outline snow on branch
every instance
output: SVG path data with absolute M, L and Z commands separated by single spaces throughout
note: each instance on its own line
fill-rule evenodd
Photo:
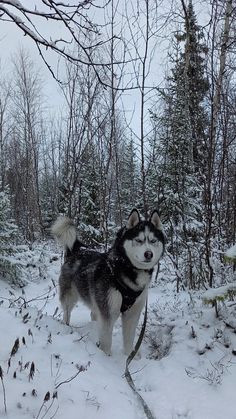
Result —
M 231 246 L 226 252 L 225 255 L 226 260 L 230 260 L 234 261 L 235 260 L 236 262 L 236 245 Z
M 87 0 L 79 1 L 78 4 L 67 4 L 64 2 L 59 2 L 52 0 L 41 0 L 39 7 L 33 4 L 31 8 L 24 6 L 19 0 L 0 0 L 0 20 L 11 22 L 15 24 L 25 35 L 30 37 L 36 45 L 43 60 L 53 75 L 54 75 L 44 55 L 46 50 L 51 50 L 57 54 L 72 62 L 85 64 L 91 66 L 96 70 L 96 66 L 107 66 L 111 63 L 97 62 L 92 58 L 92 53 L 93 49 L 109 41 L 100 39 L 101 31 L 101 26 L 90 20 L 88 16 L 89 9 L 99 7 L 94 4 L 95 0 Z M 54 39 L 52 22 L 63 23 L 62 36 L 58 39 Z M 66 46 L 75 44 L 78 48 L 72 52 L 67 49 Z M 45 28 L 50 28 L 50 35 L 45 35 Z M 93 45 L 91 40 L 95 40 Z
M 208 289 L 202 296 L 204 303 L 209 304 L 213 304 L 217 301 L 224 301 L 227 297 L 231 298 L 231 297 L 236 295 L 236 283 L 234 282 L 214 289 Z

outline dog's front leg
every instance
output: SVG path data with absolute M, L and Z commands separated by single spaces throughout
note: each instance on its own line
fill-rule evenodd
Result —
M 109 292 L 107 298 L 107 311 L 105 312 L 100 310 L 100 314 L 98 319 L 99 325 L 99 341 L 98 345 L 107 355 L 111 355 L 112 338 L 112 334 L 115 321 L 117 320 L 120 314 L 120 310 L 122 302 L 122 297 L 119 291 L 113 288 Z
M 141 295 L 137 301 L 133 304 L 134 305 L 122 314 L 122 327 L 123 335 L 124 353 L 128 356 L 131 352 L 133 350 L 133 346 L 135 335 L 136 327 L 137 327 L 140 316 L 145 303 L 146 293 L 145 295 Z
M 113 330 L 114 322 L 107 320 L 99 319 L 99 339 L 98 344 L 97 344 L 100 349 L 108 355 L 110 356 L 111 354 L 112 338 L 112 334 Z
M 103 350 L 107 355 L 111 355 L 112 337 L 113 327 L 115 322 L 118 318 L 120 314 L 120 310 L 122 302 L 122 297 L 119 291 L 114 288 L 111 288 L 108 293 L 106 302 L 107 306 L 104 312 L 104 306 L 100 307 L 98 319 L 99 329 L 99 340 L 98 344 L 99 348 Z

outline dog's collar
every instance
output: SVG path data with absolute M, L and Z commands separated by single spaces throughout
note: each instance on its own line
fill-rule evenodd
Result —
M 145 269 L 135 268 L 137 267 L 133 268 L 138 271 L 140 271 L 151 274 L 153 270 L 153 268 L 149 269 Z
M 147 269 L 138 268 L 133 265 L 132 264 L 128 258 L 127 256 L 126 259 L 123 255 L 122 260 L 126 266 L 128 266 L 136 271 L 143 272 L 151 274 L 153 270 L 153 268 Z
M 116 277 L 114 277 L 114 280 L 117 285 L 118 283 L 118 285 L 121 289 L 127 291 L 125 292 L 130 293 L 140 295 L 143 291 L 145 287 L 143 287 L 139 289 L 136 290 L 132 288 L 128 285 L 122 281 L 118 280 L 120 279 Z

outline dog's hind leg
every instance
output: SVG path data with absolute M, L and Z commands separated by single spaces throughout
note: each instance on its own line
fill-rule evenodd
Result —
M 79 298 L 79 296 L 76 287 L 72 284 L 70 288 L 61 287 L 60 290 L 60 299 L 63 310 L 63 322 L 69 326 L 70 322 L 71 313 Z
M 75 305 L 70 303 L 72 302 L 62 301 L 61 304 L 62 304 L 63 312 L 63 322 L 68 325 L 70 324 L 71 313 L 74 306 Z

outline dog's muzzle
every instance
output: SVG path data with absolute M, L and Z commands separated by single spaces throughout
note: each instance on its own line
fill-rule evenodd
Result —
M 153 252 L 149 250 L 147 251 L 145 251 L 144 256 L 146 260 L 147 261 L 151 261 L 151 260 L 153 257 Z

